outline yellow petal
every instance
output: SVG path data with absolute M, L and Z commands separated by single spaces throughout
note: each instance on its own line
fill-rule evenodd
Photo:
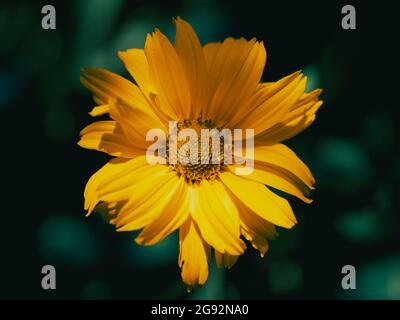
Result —
M 289 148 L 283 144 L 277 144 L 255 148 L 255 160 L 264 163 L 278 167 L 292 173 L 300 179 L 308 188 L 313 189 L 313 184 L 316 182 L 310 170 L 304 162 Z
M 229 269 L 235 264 L 239 256 L 227 254 L 228 253 L 223 254 L 217 251 L 215 251 L 215 258 L 217 266 L 219 267 L 223 266 Z
M 110 114 L 111 118 L 115 120 L 120 126 L 125 135 L 134 146 L 145 149 L 154 142 L 146 141 L 147 132 L 152 129 L 160 129 L 166 132 L 167 130 L 158 117 L 149 114 L 139 109 L 135 109 L 121 101 L 117 100 L 114 104 L 113 100 L 109 102 L 110 108 Z
M 113 156 L 128 158 L 132 158 L 138 155 L 143 155 L 146 153 L 146 149 L 141 149 L 131 144 L 120 128 L 118 126 L 115 121 L 98 121 L 87 126 L 80 132 L 81 138 L 78 143 L 81 147 L 105 152 Z
M 290 138 L 299 133 L 310 125 L 315 118 L 315 114 L 323 103 L 319 99 L 322 90 L 318 89 L 309 93 L 305 93 L 306 82 L 307 78 L 303 76 L 300 72 L 296 72 L 274 83 L 260 84 L 250 99 L 236 113 L 230 123 L 230 127 L 245 128 L 253 128 L 255 131 L 255 141 L 256 145 L 266 145 L 276 143 Z
M 229 172 L 225 172 L 220 175 L 221 180 L 238 199 L 247 207 L 264 219 L 276 225 L 287 228 L 290 228 L 297 222 L 292 210 L 288 202 L 271 191 L 264 185 L 250 180 L 239 177 Z
M 203 180 L 200 186 L 189 187 L 190 203 L 190 209 L 191 215 L 198 226 L 205 241 L 221 253 L 227 253 L 235 255 L 239 255 L 244 252 L 245 244 L 240 238 L 240 224 L 237 209 L 230 199 L 224 187 L 220 182 L 215 180 L 211 182 Z
M 290 173 L 294 175 L 299 179 L 310 189 L 314 189 L 313 186 L 315 180 L 310 170 L 304 162 L 289 148 L 283 144 L 277 143 L 272 145 L 256 147 L 254 150 L 254 161 L 256 166 L 266 166 L 276 168 L 286 173 Z M 243 149 L 242 155 L 238 152 L 234 151 L 234 154 L 242 160 L 246 158 L 246 154 L 249 154 L 246 149 Z
M 287 193 L 296 197 L 307 203 L 311 203 L 313 200 L 308 198 L 304 195 L 309 195 L 308 188 L 298 179 L 294 175 L 287 171 L 283 170 L 279 170 L 279 168 L 271 166 L 263 165 L 259 163 L 255 163 L 255 167 L 250 175 L 244 175 L 243 178 L 252 180 L 269 186 Z M 232 166 L 228 166 L 228 169 L 234 174 L 238 165 L 234 165 Z
M 146 156 L 141 156 L 130 160 L 128 164 L 123 169 L 108 177 L 102 180 L 97 189 L 98 196 L 100 200 L 109 202 L 127 200 L 134 200 L 136 199 L 141 200 L 148 190 L 148 186 L 151 190 L 151 183 L 158 181 L 162 182 L 166 179 L 174 177 L 174 174 L 169 174 L 169 167 L 162 165 L 151 165 L 147 163 Z
M 100 68 L 85 68 L 81 77 L 81 82 L 96 95 L 97 101 L 103 104 L 107 104 L 112 118 L 121 123 L 122 129 L 129 138 L 133 136 L 130 131 L 135 130 L 140 133 L 140 136 L 134 144 L 143 144 L 146 134 L 149 129 L 156 128 L 165 129 L 164 125 L 158 117 L 149 102 L 137 86 L 116 74 Z M 129 114 L 129 118 L 123 122 L 117 115 L 125 112 Z M 128 122 L 131 126 L 126 126 Z M 115 110 L 118 109 L 118 114 Z
M 203 49 L 205 60 L 206 60 L 207 70 L 210 71 L 212 64 L 213 66 L 214 60 L 217 56 L 217 54 L 221 47 L 222 43 L 220 42 L 214 42 L 212 43 L 208 43 L 205 45 L 204 45 Z
M 99 201 L 97 189 L 102 182 L 111 178 L 116 174 L 131 166 L 132 164 L 132 160 L 121 158 L 115 158 L 111 160 L 94 174 L 91 177 L 87 183 L 84 192 L 85 203 L 84 206 L 85 210 L 88 210 L 87 216 L 91 213 Z
M 178 188 L 170 202 L 159 216 L 157 219 L 143 229 L 143 230 L 135 240 L 138 244 L 151 245 L 160 241 L 181 226 L 184 221 L 186 221 L 189 215 L 189 198 L 186 183 L 184 179 L 177 180 Z
M 302 78 L 301 74 L 297 72 L 289 76 L 282 79 L 272 86 L 268 88 L 264 89 L 264 96 L 258 101 L 259 105 L 255 107 L 251 105 L 248 113 L 243 115 L 242 119 L 236 126 L 240 128 L 253 128 L 255 131 L 255 135 L 259 134 L 271 127 L 283 119 L 288 114 L 295 104 L 302 96 L 304 93 L 306 82 L 306 77 Z
M 118 55 L 123 62 L 126 68 L 134 79 L 140 88 L 145 92 L 148 97 L 151 92 L 156 93 L 156 90 L 154 86 L 151 82 L 149 72 L 149 67 L 145 53 L 143 49 L 129 49 L 125 51 L 119 51 Z
M 108 113 L 109 111 L 109 105 L 107 104 L 103 105 L 100 105 L 93 108 L 89 113 L 92 117 L 103 115 Z
M 114 100 L 117 98 L 126 102 L 134 104 L 139 99 L 137 95 L 140 92 L 138 87 L 126 79 L 116 74 L 101 68 L 82 68 L 82 75 L 80 79 L 83 85 L 93 92 L 93 93 L 102 104 L 107 104 L 110 99 Z
M 324 101 L 313 101 L 311 102 L 305 102 L 304 105 L 296 109 L 288 114 L 283 120 L 267 130 L 263 132 L 259 135 L 255 137 L 255 145 L 267 145 L 273 143 L 280 142 L 291 138 L 298 134 L 307 128 L 312 124 L 316 117 L 316 113 L 322 105 Z
M 269 249 L 268 239 L 275 239 L 278 235 L 274 225 L 268 221 L 262 218 L 244 205 L 236 196 L 232 195 L 232 198 L 238 209 L 240 213 L 240 217 L 241 231 L 242 235 L 249 241 L 250 241 L 253 247 L 260 252 L 262 258 Z
M 117 231 L 132 231 L 140 229 L 152 224 L 157 224 L 157 220 L 162 219 L 160 226 L 167 225 L 167 230 L 159 229 L 158 232 L 165 232 L 159 235 L 161 238 L 168 235 L 168 231 L 173 230 L 174 225 L 168 226 L 169 221 L 165 221 L 161 216 L 182 190 L 183 186 L 183 179 L 179 179 L 175 173 L 170 172 L 157 177 L 156 173 L 150 173 L 141 179 L 140 183 L 135 187 L 129 188 L 131 194 L 126 203 L 122 205 L 118 216 L 110 221 L 117 226 Z M 144 241 L 149 240 L 151 243 L 152 229 L 150 233 L 146 235 Z M 157 242 L 157 236 L 152 242 Z M 157 179 L 152 179 L 151 175 Z M 182 217 L 178 216 L 178 220 Z
M 206 281 L 208 277 L 208 259 L 210 252 L 209 246 L 204 242 L 194 221 L 189 217 L 184 224 L 180 227 L 179 236 L 179 241 L 180 251 L 178 263 L 181 268 L 181 273 L 182 279 L 187 286 L 189 290 L 196 285 L 203 285 Z
M 172 119 L 167 115 L 161 110 L 160 110 L 158 93 L 154 83 L 151 83 L 149 66 L 144 50 L 140 49 L 129 49 L 125 51 L 119 51 L 118 54 L 127 69 L 132 76 L 133 77 L 145 96 L 147 101 L 156 115 L 165 123 Z
M 209 83 L 206 97 L 207 101 L 203 115 L 204 118 L 212 118 L 217 126 L 224 126 L 232 118 L 236 111 L 243 103 L 249 99 L 257 87 L 262 74 L 266 59 L 266 54 L 263 42 L 259 43 L 254 39 L 247 41 L 243 38 L 236 40 L 228 38 L 220 45 L 211 44 L 204 47 L 204 51 L 208 67 L 208 81 Z
M 154 83 L 162 111 L 172 119 L 179 120 L 187 119 L 190 115 L 190 93 L 188 84 L 183 67 L 180 61 L 175 49 L 164 35 L 157 29 L 152 35 L 148 35 L 145 44 L 145 53 L 149 66 L 149 71 L 151 83 Z
M 119 209 L 118 210 L 119 207 L 117 202 L 100 202 L 102 203 L 98 203 L 93 211 L 100 214 L 102 217 L 104 219 L 109 222 L 110 218 L 117 214 Z
M 234 128 L 239 128 L 238 123 L 246 117 L 261 104 L 262 104 L 265 99 L 265 95 L 271 85 L 270 83 L 259 83 L 254 92 L 248 100 L 248 101 L 243 104 L 241 108 L 238 109 L 232 117 L 229 122 L 229 127 Z
M 191 115 L 192 119 L 197 119 L 200 113 L 201 108 L 204 106 L 204 95 L 207 84 L 207 67 L 202 47 L 196 34 L 190 24 L 178 17 L 175 21 L 176 25 L 176 31 L 175 48 L 183 67 L 189 86 L 191 98 L 192 110 Z

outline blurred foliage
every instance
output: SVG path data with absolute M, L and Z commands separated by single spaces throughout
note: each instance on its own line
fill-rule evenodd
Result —
M 43 257 L 48 261 L 55 263 L 65 263 L 80 266 L 89 266 L 94 267 L 100 253 L 100 243 L 87 223 L 83 223 L 83 219 L 79 219 L 73 216 L 53 214 L 44 221 L 38 230 L 39 238 L 39 247 L 42 252 Z
M 357 290 L 340 291 L 339 296 L 341 298 L 356 299 L 373 299 L 384 300 L 388 299 L 395 300 L 400 300 L 400 257 L 397 255 L 375 261 L 367 264 L 361 267 L 357 275 Z
M 382 234 L 382 229 L 380 218 L 377 213 L 371 210 L 366 209 L 347 213 L 343 216 L 339 217 L 337 221 L 337 227 L 340 234 L 352 241 L 357 242 L 368 242 L 372 243 L 378 239 Z
M 303 274 L 301 266 L 295 261 L 290 260 L 286 259 L 276 259 L 278 260 L 271 261 L 270 270 L 269 269 L 268 280 L 269 286 L 274 293 L 279 294 L 291 292 L 299 290 L 302 286 L 303 282 Z
M 350 193 L 356 191 L 369 183 L 372 177 L 373 170 L 367 154 L 363 147 L 355 141 L 348 139 L 328 138 L 321 141 L 317 146 L 316 156 L 317 168 L 317 177 L 320 182 L 320 184 L 332 189 Z

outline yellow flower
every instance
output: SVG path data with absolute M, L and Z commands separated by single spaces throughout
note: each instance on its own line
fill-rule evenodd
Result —
M 89 115 L 96 116 L 108 114 L 111 119 L 92 123 L 81 131 L 79 146 L 105 152 L 114 157 L 91 177 L 84 192 L 85 208 L 89 214 L 94 210 L 107 215 L 118 231 L 142 230 L 135 240 L 140 245 L 154 245 L 179 228 L 179 262 L 182 278 L 188 288 L 206 283 L 208 275 L 208 265 L 213 253 L 218 265 L 230 268 L 246 248 L 245 238 L 264 256 L 268 248 L 268 240 L 276 237 L 275 225 L 289 229 L 297 222 L 288 201 L 271 191 L 271 187 L 297 197 L 307 203 L 312 202 L 308 197 L 315 181 L 309 169 L 282 141 L 290 138 L 302 131 L 314 121 L 316 112 L 323 102 L 319 100 L 320 89 L 305 94 L 306 78 L 298 71 L 275 82 L 260 82 L 266 60 L 266 52 L 262 41 L 228 38 L 222 42 L 202 46 L 192 27 L 182 19 L 176 18 L 176 37 L 174 45 L 158 30 L 147 36 L 144 49 L 132 49 L 118 52 L 120 57 L 136 84 L 106 70 L 97 68 L 84 68 L 81 81 L 94 95 L 95 106 Z M 203 165 L 165 164 L 149 164 L 145 155 L 150 142 L 145 140 L 149 129 L 158 128 L 168 133 L 168 121 L 177 121 L 179 128 L 232 128 L 254 129 L 254 169 L 250 175 L 238 176 L 235 172 L 236 164 Z

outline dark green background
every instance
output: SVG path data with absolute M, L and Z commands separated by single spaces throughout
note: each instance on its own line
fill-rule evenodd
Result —
M 398 39 L 396 10 L 387 1 L 354 3 L 357 11 L 357 30 L 344 31 L 341 27 L 341 8 L 347 2 L 323 1 L 161 1 L 84 0 L 80 1 L 2 1 L 0 7 L 0 49 L 1 181 L 1 233 L 0 298 L 65 299 L 207 298 L 212 299 L 239 298 L 400 299 L 399 181 L 400 177 L 398 94 L 397 54 L 393 48 Z M 178 246 L 176 233 L 155 247 L 137 247 L 132 233 L 117 233 L 97 215 L 84 219 L 83 192 L 86 181 L 109 157 L 103 154 L 82 149 L 76 145 L 80 129 L 94 120 L 86 113 L 94 106 L 90 94 L 79 82 L 80 67 L 97 66 L 128 76 L 116 54 L 118 50 L 143 46 L 146 34 L 157 27 L 171 38 L 174 34 L 173 16 L 178 15 L 194 25 L 203 43 L 220 40 L 228 36 L 250 38 L 254 36 L 265 42 L 268 58 L 263 81 L 274 81 L 301 68 L 309 78 L 309 89 L 319 87 L 325 89 L 322 98 L 325 102 L 318 113 L 316 121 L 307 131 L 287 142 L 311 168 L 317 181 L 313 204 L 307 206 L 294 198 L 292 202 L 299 223 L 292 231 L 280 230 L 280 237 L 271 243 L 270 251 L 263 260 L 250 248 L 229 272 L 211 265 L 208 284 L 188 295 L 181 281 L 177 262 Z M 41 30 L 41 6 L 52 3 L 57 9 L 57 30 Z M 57 289 L 52 291 L 41 290 L 41 266 L 53 264 L 57 271 Z M 341 290 L 341 267 L 347 264 L 355 265 L 357 272 L 357 290 Z

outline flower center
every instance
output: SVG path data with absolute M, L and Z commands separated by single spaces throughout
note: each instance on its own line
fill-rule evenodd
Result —
M 224 169 L 224 138 L 219 136 L 213 137 L 213 129 L 218 129 L 214 132 L 219 133 L 219 129 L 214 127 L 214 125 L 210 119 L 203 120 L 201 117 L 196 120 L 189 119 L 177 122 L 178 133 L 185 129 L 193 129 L 197 134 L 195 139 L 177 140 L 177 161 L 170 163 L 169 153 L 172 151 L 168 141 L 166 150 L 167 156 L 167 163 L 172 171 L 176 172 L 178 176 L 184 178 L 188 184 L 199 184 L 203 179 L 212 180 L 218 177 L 220 172 Z M 201 129 L 209 129 L 204 131 L 210 132 L 210 136 L 204 137 Z

